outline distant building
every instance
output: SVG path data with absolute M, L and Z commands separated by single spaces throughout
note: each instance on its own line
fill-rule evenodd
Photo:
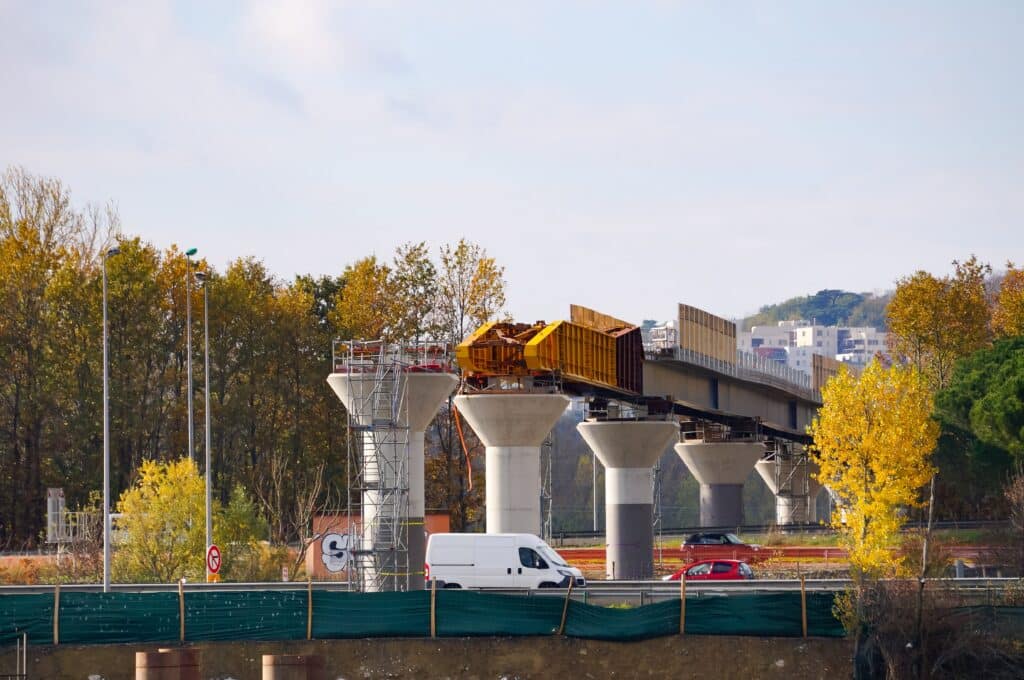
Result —
M 809 374 L 813 373 L 813 355 L 819 355 L 857 366 L 864 366 L 878 353 L 885 355 L 887 351 L 887 333 L 871 327 L 822 326 L 806 320 L 779 321 L 775 326 L 754 326 L 751 331 L 737 333 L 737 348 L 742 351 L 760 356 Z

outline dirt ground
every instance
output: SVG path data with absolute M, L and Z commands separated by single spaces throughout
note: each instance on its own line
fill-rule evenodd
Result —
M 262 654 L 316 654 L 324 656 L 329 679 L 357 680 L 383 678 L 457 678 L 506 680 L 533 678 L 595 679 L 600 678 L 819 678 L 833 680 L 851 676 L 851 645 L 847 640 L 698 636 L 656 638 L 648 641 L 615 643 L 557 637 L 429 639 L 380 639 L 292 642 L 211 643 L 192 646 L 199 651 L 202 679 L 258 680 L 262 675 Z M 136 651 L 156 651 L 157 645 L 62 646 L 56 647 L 32 647 L 29 654 L 29 679 L 131 680 L 134 676 L 134 660 Z M 0 653 L 0 674 L 14 671 L 14 652 L 9 646 Z

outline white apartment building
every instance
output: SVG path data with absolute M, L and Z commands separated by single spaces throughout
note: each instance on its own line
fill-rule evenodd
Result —
M 871 327 L 826 326 L 811 323 L 805 320 L 779 322 L 776 326 L 754 326 L 751 331 L 737 333 L 737 345 L 739 350 L 750 353 L 756 353 L 774 358 L 781 363 L 781 354 L 773 348 L 785 348 L 785 362 L 788 367 L 811 374 L 812 368 L 812 355 L 817 354 L 853 364 L 864 365 L 879 352 L 885 354 L 887 350 L 887 333 Z

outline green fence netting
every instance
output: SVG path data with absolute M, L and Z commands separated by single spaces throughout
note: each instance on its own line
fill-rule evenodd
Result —
M 154 642 L 175 641 L 179 639 L 179 602 L 177 593 L 88 593 L 60 592 L 59 642 L 71 644 Z M 54 599 L 50 596 L 51 613 Z
M 525 597 L 456 590 L 442 590 L 437 593 L 436 622 L 437 635 L 446 637 L 548 635 L 556 633 L 560 625 L 564 602 L 562 598 L 550 597 Z
M 27 633 L 30 640 L 40 644 L 52 644 L 54 596 L 44 594 L 13 594 L 0 597 L 0 644 L 6 644 Z
M 312 590 L 224 590 L 184 592 L 185 640 L 296 640 L 310 635 L 316 639 L 382 637 L 425 637 L 431 634 L 431 593 L 427 591 L 400 593 L 357 593 Z M 574 600 L 567 605 L 561 596 L 525 596 L 455 590 L 437 591 L 433 613 L 438 637 L 554 635 L 559 632 L 565 612 L 565 636 L 610 640 L 631 640 L 679 634 L 680 601 L 670 600 L 634 608 L 601 607 Z M 179 641 L 181 633 L 179 593 L 62 592 L 59 599 L 59 643 L 85 644 Z M 779 636 L 801 636 L 802 630 L 800 593 L 777 593 L 687 597 L 685 631 L 689 634 Z M 0 642 L 7 643 L 26 632 L 33 644 L 52 644 L 54 623 L 54 594 L 0 594 Z M 832 614 L 833 596 L 827 593 L 807 593 L 808 635 L 842 637 L 844 629 Z M 977 615 L 1019 621 L 1024 611 L 1013 607 L 1014 613 L 1004 615 L 1000 612 L 979 611 Z
M 597 606 L 574 601 L 570 602 L 566 620 L 565 635 L 575 637 L 610 640 L 634 640 L 674 634 L 678 634 L 680 625 L 680 607 L 678 599 L 634 608 L 622 609 Z M 687 600 L 687 618 L 690 614 L 690 601 Z
M 186 624 L 185 639 L 198 641 L 245 640 L 288 640 L 305 639 L 307 632 L 308 596 L 305 591 L 206 592 L 187 593 L 185 598 Z
M 421 637 L 430 635 L 430 593 L 426 591 L 416 591 L 401 593 L 375 593 L 315 592 L 313 594 L 313 637 L 320 639 L 380 637 Z

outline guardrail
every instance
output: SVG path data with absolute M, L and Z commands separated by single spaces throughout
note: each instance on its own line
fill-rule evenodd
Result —
M 833 528 L 827 524 L 816 523 L 812 524 L 765 524 L 721 527 L 702 527 L 694 526 L 661 528 L 660 533 L 664 536 L 683 536 L 696 533 L 713 532 L 729 532 L 741 534 L 779 532 L 787 534 L 810 533 L 823 533 L 836 532 Z M 932 530 L 959 529 L 1003 529 L 1011 527 L 1009 520 L 950 520 L 933 522 Z M 579 531 L 553 531 L 552 540 L 557 541 L 566 539 L 585 538 L 604 538 L 605 530 L 581 530 Z M 927 523 L 922 521 L 912 521 L 904 524 L 901 530 L 906 531 L 924 528 Z
M 294 582 L 185 583 L 180 586 L 185 593 L 194 592 L 300 591 L 352 592 L 347 583 L 328 581 Z M 755 579 L 728 581 L 687 581 L 687 592 L 729 592 L 742 593 L 799 591 L 802 587 L 800 579 Z M 615 580 L 590 580 L 583 589 L 605 593 L 615 592 L 670 591 L 677 596 L 680 582 L 656 579 L 639 581 Z M 928 578 L 925 583 L 931 588 L 990 590 L 1001 589 L 1012 583 L 1021 583 L 1021 578 L 970 577 L 966 578 Z M 179 583 L 141 583 L 137 584 L 111 584 L 110 592 L 129 593 L 179 593 Z M 0 595 L 52 594 L 58 586 L 53 584 L 0 585 Z M 852 583 L 849 579 L 804 579 L 805 590 L 819 592 L 836 592 L 844 590 Z M 564 598 L 566 588 L 481 588 L 480 591 L 535 596 L 557 595 Z M 60 584 L 60 593 L 87 593 L 102 592 L 102 584 Z

